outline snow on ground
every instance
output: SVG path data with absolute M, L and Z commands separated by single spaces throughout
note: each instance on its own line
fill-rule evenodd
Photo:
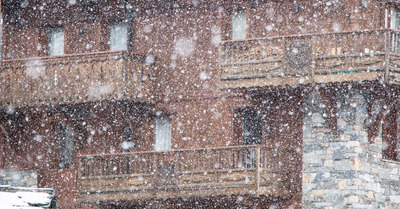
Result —
M 53 196 L 47 193 L 39 192 L 15 192 L 17 193 L 11 192 L 0 192 L 0 207 L 3 209 L 16 209 L 16 208 L 20 209 L 47 208 L 50 204 Z

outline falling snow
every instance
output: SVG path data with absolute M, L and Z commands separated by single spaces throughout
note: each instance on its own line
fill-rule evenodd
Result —
M 268 1 L 131 0 L 117 1 L 74 0 L 61 1 L 2 0 L 1 4 L 0 41 L 0 185 L 11 185 L 25 192 L 12 192 L 8 186 L 0 186 L 0 207 L 13 208 L 284 208 L 398 208 L 400 204 L 400 78 L 398 70 L 400 51 L 400 4 L 395 1 L 351 0 Z M 56 196 L 40 192 L 27 192 L 27 188 L 48 187 L 55 191 Z

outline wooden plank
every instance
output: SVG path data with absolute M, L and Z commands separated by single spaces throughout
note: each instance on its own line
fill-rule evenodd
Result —
M 142 199 L 187 197 L 200 196 L 206 196 L 211 194 L 226 195 L 256 195 L 260 194 L 284 197 L 290 193 L 289 173 L 286 171 L 277 170 L 274 166 L 267 170 L 264 165 L 259 168 L 255 166 L 248 168 L 235 168 L 229 165 L 236 164 L 237 157 L 229 157 L 234 153 L 239 157 L 244 155 L 249 152 L 253 153 L 258 158 L 256 165 L 260 165 L 261 161 L 261 155 L 263 155 L 263 160 L 288 160 L 280 157 L 290 154 L 283 150 L 276 150 L 262 146 L 238 146 L 236 147 L 228 147 L 204 149 L 186 150 L 181 150 L 165 152 L 142 152 L 122 154 L 99 155 L 93 156 L 81 156 L 81 161 L 84 166 L 89 165 L 93 171 L 98 171 L 101 166 L 105 165 L 106 172 L 98 172 L 90 174 L 84 169 L 84 177 L 79 179 L 81 187 L 80 193 L 83 195 L 81 201 L 97 201 L 104 200 L 110 197 L 117 199 L 133 198 Z M 147 162 L 153 159 L 154 166 L 161 161 L 175 164 L 174 176 L 166 183 L 160 183 L 160 178 L 164 176 L 159 173 L 160 166 L 158 166 L 155 174 L 142 175 L 138 174 L 120 174 L 124 173 L 123 169 L 124 161 L 128 156 L 136 162 L 141 162 L 145 157 Z M 210 156 L 209 161 L 203 165 L 201 160 L 204 155 Z M 185 164 L 181 165 L 175 159 L 184 159 Z M 143 167 L 144 165 L 137 164 L 138 167 Z
M 141 84 L 137 77 L 136 73 L 142 70 L 137 67 L 142 67 L 144 59 L 141 56 L 131 55 L 125 52 L 98 52 L 100 53 L 67 55 L 60 57 L 45 57 L 40 59 L 32 58 L 17 60 L 7 60 L 0 63 L 2 66 L 2 78 L 0 82 L 2 93 L 1 101 L 4 107 L 9 102 L 17 103 L 21 106 L 30 106 L 44 104 L 59 104 L 94 101 L 105 99 L 122 99 L 121 95 L 126 95 L 129 91 L 132 98 L 138 100 L 139 88 Z M 146 91 L 141 94 L 140 101 L 146 101 L 150 96 L 152 86 L 150 82 L 146 85 Z M 99 87 L 104 87 L 103 92 L 106 95 L 96 95 Z M 126 85 L 130 77 L 131 85 Z M 146 66 L 150 69 L 153 66 Z M 11 79 L 6 79 L 7 75 Z M 110 89 L 105 89 L 108 85 Z M 134 64 L 138 61 L 138 65 Z

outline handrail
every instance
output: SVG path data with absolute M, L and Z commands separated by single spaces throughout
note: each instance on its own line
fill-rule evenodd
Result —
M 291 180 L 294 174 L 293 169 L 297 166 L 296 162 L 299 154 L 296 150 L 262 145 L 243 145 L 239 146 L 216 147 L 159 151 L 137 152 L 88 155 L 80 155 L 78 161 L 78 191 L 86 197 L 97 198 L 110 192 L 123 195 L 132 192 L 139 195 L 132 198 L 138 197 L 142 198 L 141 194 L 150 195 L 146 198 L 159 198 L 165 195 L 170 196 L 169 191 L 192 191 L 189 193 L 172 193 L 182 197 L 204 195 L 203 188 L 207 191 L 219 190 L 221 194 L 236 194 L 239 190 L 251 194 L 261 194 L 286 197 L 291 194 Z M 288 153 L 282 150 L 293 151 Z
M 140 154 L 161 153 L 169 153 L 178 152 L 191 151 L 212 150 L 221 149 L 242 148 L 257 148 L 255 147 L 274 149 L 285 151 L 295 151 L 295 149 L 289 148 L 284 149 L 282 148 L 266 146 L 267 145 L 238 145 L 234 146 L 227 146 L 219 147 L 199 148 L 178 149 L 165 150 L 157 151 L 152 150 L 150 151 L 124 152 L 122 153 L 113 153 L 93 154 L 78 155 L 77 158 L 94 157 L 113 156 L 128 155 Z
M 283 169 L 283 165 L 275 162 L 284 162 L 289 163 L 297 156 L 295 149 L 277 148 L 273 148 L 263 145 L 246 145 L 242 146 L 232 146 L 228 147 L 172 150 L 164 151 L 133 152 L 125 153 L 100 154 L 92 155 L 82 155 L 78 156 L 78 161 L 80 169 L 79 176 L 84 178 L 91 177 L 104 177 L 112 175 L 123 175 L 142 174 L 140 175 L 159 173 L 159 165 L 170 165 L 174 167 L 174 172 L 180 173 L 206 171 L 228 171 L 234 169 L 240 169 L 245 171 L 263 168 L 266 169 L 273 169 L 278 170 Z
M 388 28 L 386 29 L 367 30 L 349 31 L 340 32 L 322 33 L 309 33 L 305 34 L 287 35 L 276 36 L 260 37 L 244 39 L 228 40 L 223 40 L 222 39 L 221 44 L 239 42 L 245 42 L 250 41 L 265 40 L 281 38 L 291 38 L 308 37 L 317 36 L 336 35 L 342 35 L 360 33 L 367 33 L 380 32 L 389 31 L 397 33 L 400 33 L 400 30 L 397 30 Z
M 116 50 L 112 51 L 104 51 L 94 52 L 84 53 L 68 54 L 53 56 L 32 57 L 31 57 L 12 59 L 4 59 L 0 60 L 0 64 L 3 63 L 16 62 L 29 61 L 40 60 L 44 61 L 49 60 L 53 60 L 71 58 L 76 58 L 84 56 L 87 57 L 87 56 L 91 56 L 95 57 L 96 56 L 111 55 L 118 54 L 116 55 L 123 54 L 131 54 L 140 57 L 145 57 L 142 55 L 136 54 L 131 51 L 125 50 Z
M 318 34 L 312 34 L 268 37 L 240 40 L 221 41 L 219 62 L 221 70 L 221 80 L 225 83 L 227 88 L 236 88 L 242 85 L 247 86 L 246 82 L 240 83 L 231 82 L 239 79 L 258 78 L 263 78 L 270 85 L 276 85 L 285 83 L 282 79 L 289 77 L 309 76 L 306 83 L 313 82 L 316 77 L 319 82 L 324 82 L 324 78 L 317 76 L 325 74 L 334 74 L 338 72 L 345 72 L 349 69 L 356 69 L 363 75 L 360 79 L 372 80 L 382 78 L 376 73 L 374 73 L 374 69 L 379 69 L 383 72 L 385 81 L 389 81 L 392 71 L 389 67 L 392 54 L 400 54 L 400 31 L 391 29 L 378 29 L 380 30 L 353 31 Z M 358 80 L 351 77 L 338 77 L 334 78 L 338 81 L 349 79 Z M 273 77 L 282 80 L 267 80 Z M 301 50 L 298 52 L 291 51 L 292 49 Z M 326 82 L 330 82 L 331 77 L 326 79 Z M 291 83 L 297 83 L 294 79 Z
M 0 97 L 1 105 L 32 106 L 46 104 L 60 104 L 93 101 L 100 99 L 106 99 L 104 100 L 131 98 L 141 101 L 149 101 L 150 96 L 153 92 L 153 87 L 150 78 L 145 82 L 141 79 L 145 76 L 151 77 L 152 69 L 157 68 L 157 65 L 149 65 L 145 63 L 145 56 L 134 54 L 130 51 L 109 51 L 105 52 L 77 54 L 49 57 L 42 57 L 6 60 L 0 61 L 0 84 L 2 91 Z M 100 91 L 94 91 L 99 87 L 105 87 Z M 28 88 L 20 83 L 29 84 Z

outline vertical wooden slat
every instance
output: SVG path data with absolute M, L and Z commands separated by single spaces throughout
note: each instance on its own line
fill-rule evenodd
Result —
M 257 190 L 256 196 L 258 197 L 260 193 L 260 175 L 261 171 L 260 164 L 260 148 L 261 147 L 257 146 L 255 152 L 256 152 L 255 154 L 256 160 L 255 164 L 256 163 L 255 167 L 256 171 L 255 173 L 256 183 L 256 192 Z
M 384 78 L 385 82 L 388 82 L 389 76 L 389 66 L 390 62 L 389 58 L 390 59 L 389 55 L 390 51 L 390 35 L 392 35 L 388 32 L 390 31 L 386 31 L 385 36 L 385 71 Z

